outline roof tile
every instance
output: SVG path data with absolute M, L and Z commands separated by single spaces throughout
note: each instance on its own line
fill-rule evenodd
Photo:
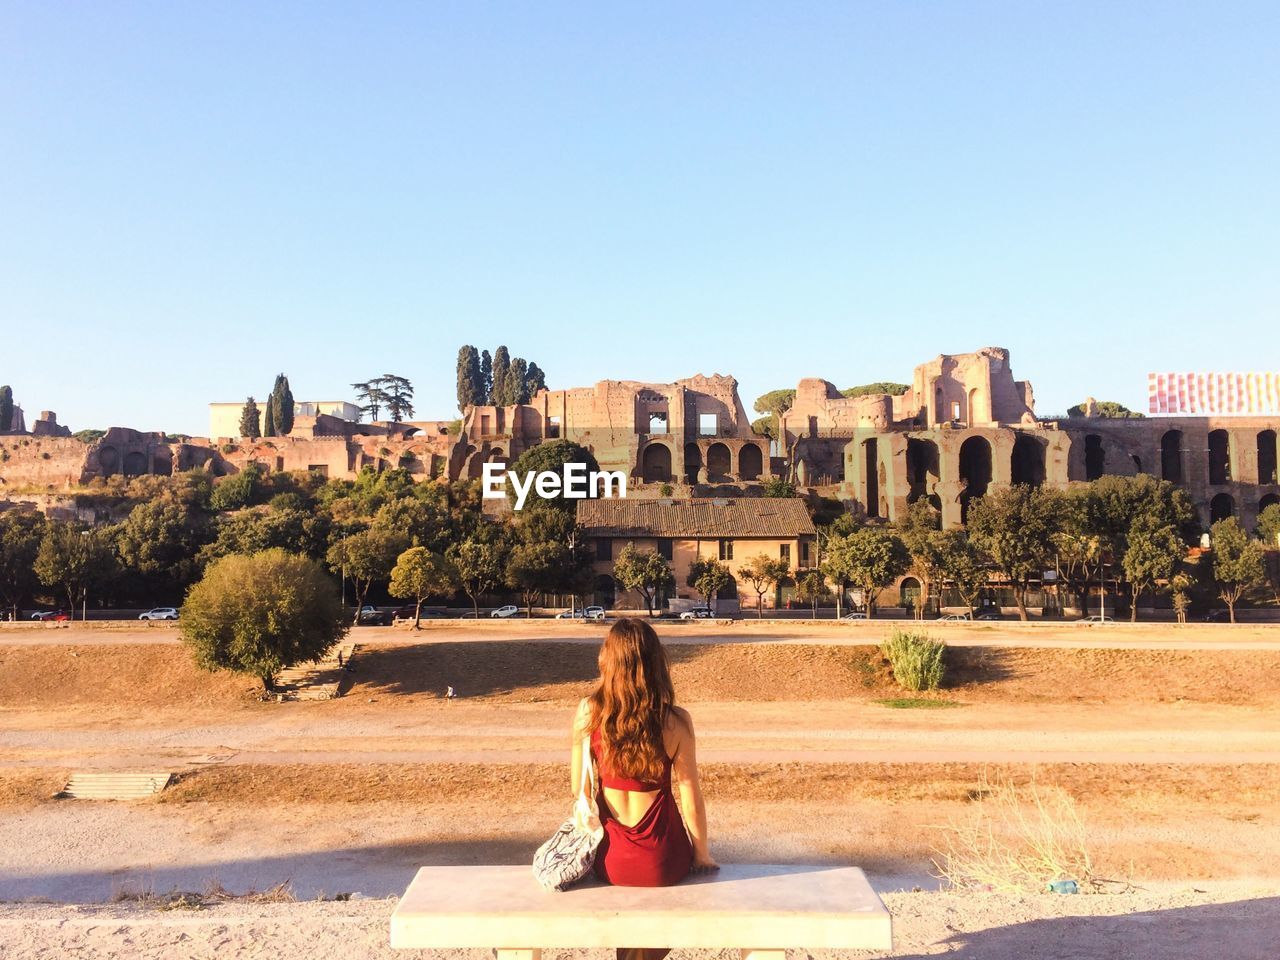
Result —
M 631 499 L 590 499 L 577 504 L 578 525 L 588 537 L 632 537 L 789 538 L 801 535 L 812 535 L 816 532 L 803 501 L 797 498 L 695 498 L 678 500 Z

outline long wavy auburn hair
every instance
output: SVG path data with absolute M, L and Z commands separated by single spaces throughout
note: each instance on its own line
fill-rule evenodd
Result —
M 600 683 L 589 699 L 591 711 L 590 730 L 599 730 L 604 763 L 618 776 L 652 782 L 660 780 L 664 772 L 666 757 L 662 732 L 675 701 L 667 655 L 656 633 L 648 623 L 637 619 L 619 619 L 608 632 L 599 653 Z

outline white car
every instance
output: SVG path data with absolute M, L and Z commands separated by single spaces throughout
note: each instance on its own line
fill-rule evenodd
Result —
M 701 607 L 685 611 L 679 614 L 679 619 L 683 620 L 706 619 L 712 617 L 712 613 L 709 608 Z
M 859 611 L 854 611 L 846 614 L 841 618 L 844 620 L 867 620 L 868 616 L 865 612 Z
M 556 619 L 576 619 L 599 620 L 605 619 L 605 611 L 603 607 L 599 606 L 588 606 L 588 607 L 576 610 L 563 611 L 556 615 Z
M 516 605 L 508 604 L 493 610 L 490 615 L 491 618 L 509 618 L 514 616 L 520 611 Z
M 1078 622 L 1087 623 L 1115 623 L 1114 619 L 1108 615 L 1094 614 L 1083 618 Z
M 170 607 L 156 607 L 139 615 L 138 619 L 142 621 L 175 621 L 179 619 L 179 614 L 177 609 Z
M 945 622 L 953 622 L 970 621 L 972 617 L 968 614 L 945 614 L 938 617 L 937 620 Z

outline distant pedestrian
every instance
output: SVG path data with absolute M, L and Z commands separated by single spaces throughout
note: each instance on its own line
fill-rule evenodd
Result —
M 343 655 L 341 650 L 339 650 L 337 656 L 337 661 L 340 668 L 344 667 L 343 666 Z
M 451 686 L 447 686 L 446 699 L 451 700 L 456 698 L 456 692 L 454 687 L 450 685 Z

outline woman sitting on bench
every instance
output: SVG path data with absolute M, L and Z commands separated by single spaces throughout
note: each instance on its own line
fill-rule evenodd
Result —
M 677 883 L 690 874 L 719 869 L 708 849 L 706 814 L 697 771 L 694 730 L 688 711 L 676 706 L 666 653 L 650 624 L 637 619 L 621 619 L 610 628 L 599 653 L 600 682 L 595 691 L 580 703 L 574 724 L 570 782 L 575 790 L 581 781 L 581 744 L 588 733 L 600 787 L 597 799 L 604 835 L 596 855 L 595 870 L 600 879 L 620 886 L 665 886 Z M 619 960 L 659 960 L 669 951 L 618 949 Z M 672 787 L 673 772 L 678 785 L 678 802 Z

